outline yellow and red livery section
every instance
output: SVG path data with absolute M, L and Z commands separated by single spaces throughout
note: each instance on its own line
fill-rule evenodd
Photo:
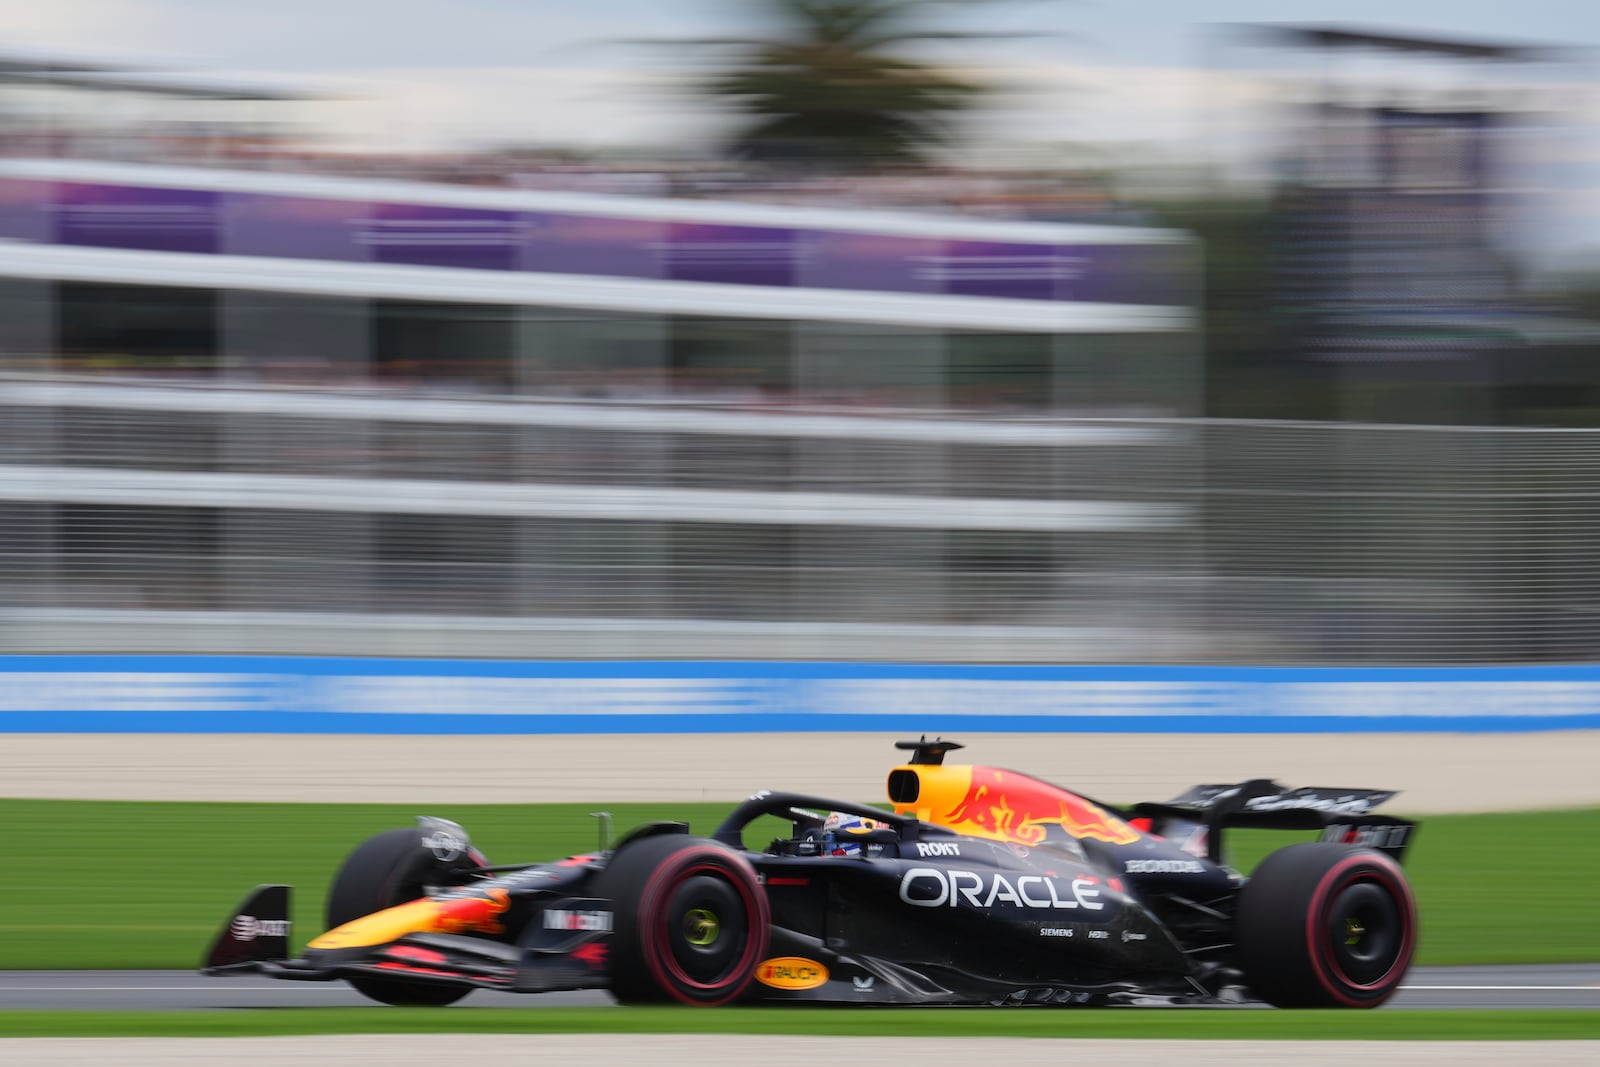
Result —
M 343 949 L 386 944 L 413 933 L 475 933 L 496 934 L 504 932 L 499 918 L 511 906 L 508 890 L 494 887 L 482 893 L 418 899 L 359 918 L 322 934 L 308 943 L 310 949 Z
M 948 828 L 961 834 L 1026 845 L 1038 845 L 1054 835 L 1052 829 L 1078 839 L 1093 839 L 1116 844 L 1130 844 L 1140 839 L 1140 833 L 1128 823 L 1099 806 L 1067 790 L 1017 772 L 976 765 L 950 765 L 924 763 L 904 765 L 891 772 L 889 794 L 895 812 Z M 906 775 L 915 776 L 916 786 L 908 791 Z

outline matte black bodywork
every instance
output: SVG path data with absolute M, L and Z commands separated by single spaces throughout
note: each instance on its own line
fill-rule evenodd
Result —
M 1171 802 L 1108 810 L 1132 829 L 1115 841 L 1053 832 L 1032 843 L 959 833 L 947 826 L 850 802 L 804 794 L 763 792 L 735 807 L 709 838 L 752 869 L 771 911 L 766 950 L 737 999 L 872 1004 L 1099 1003 L 1245 1000 L 1252 995 L 1234 960 L 1236 906 L 1246 879 L 1221 861 L 1223 830 L 1236 824 L 1322 829 L 1327 840 L 1368 845 L 1399 859 L 1414 824 L 1371 816 L 1366 809 L 1390 795 L 1365 791 L 1285 790 L 1267 781 L 1202 787 Z M 297 958 L 287 959 L 287 937 L 239 938 L 264 923 L 281 935 L 289 914 L 286 887 L 260 887 L 219 935 L 201 970 L 209 974 L 255 972 L 286 979 L 326 980 L 372 976 L 523 992 L 612 987 L 615 888 L 606 882 L 613 858 L 647 838 L 688 834 L 682 823 L 641 826 L 610 849 L 558 861 L 505 868 L 457 867 L 421 898 L 321 935 Z M 859 839 L 859 855 L 831 855 L 817 842 L 824 812 L 862 813 L 881 825 Z M 463 831 L 455 841 L 433 819 L 417 845 L 454 858 L 471 852 Z M 768 815 L 789 821 L 790 831 L 761 848 L 746 845 L 747 827 Z

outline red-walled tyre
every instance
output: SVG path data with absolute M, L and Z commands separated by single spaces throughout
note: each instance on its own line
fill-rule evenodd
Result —
M 625 846 L 611 859 L 596 890 L 613 901 L 614 925 L 610 955 L 610 989 L 621 1003 L 673 1001 L 694 1005 L 720 1005 L 735 1000 L 748 988 L 758 965 L 766 956 L 770 930 L 770 912 L 765 892 L 749 862 L 723 845 L 704 839 L 675 834 L 647 838 Z
M 1330 843 L 1301 843 L 1277 851 L 1265 858 L 1241 892 L 1236 921 L 1236 959 L 1251 989 L 1260 998 L 1278 1007 L 1377 1007 L 1395 992 L 1411 964 L 1417 940 L 1417 918 L 1414 897 L 1400 866 L 1380 852 Z

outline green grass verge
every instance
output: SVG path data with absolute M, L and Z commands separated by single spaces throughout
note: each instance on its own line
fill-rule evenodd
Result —
M 286 1034 L 399 1033 L 658 1033 L 833 1034 L 861 1036 L 1347 1040 L 1600 1040 L 1600 1011 L 1410 1011 L 1332 1012 L 1255 1010 L 1199 1011 L 1188 1009 L 890 1009 L 795 1007 L 713 1009 L 674 1008 L 544 1008 L 526 1011 L 462 1008 L 427 1010 L 381 1008 L 281 1009 L 244 1012 L 93 1013 L 70 1011 L 0 1012 L 0 1037 L 277 1036 Z
M 0 865 L 0 969 L 95 968 L 187 968 L 195 966 L 213 934 L 250 887 L 263 881 L 294 884 L 296 929 L 303 939 L 318 933 L 327 881 L 349 850 L 369 834 L 408 823 L 421 811 L 453 818 L 467 827 L 493 863 L 548 859 L 592 849 L 596 846 L 595 805 L 429 806 L 109 802 L 0 799 L 0 824 L 6 827 L 7 862 Z M 1592 907 L 1593 888 L 1600 883 L 1600 809 L 1537 814 L 1449 816 L 1424 819 L 1408 861 L 1422 915 L 1421 964 L 1584 962 L 1600 959 L 1600 910 Z M 730 804 L 610 804 L 618 830 L 652 819 L 682 819 L 702 834 L 711 831 Z M 1242 866 L 1267 848 L 1289 842 L 1291 834 L 1240 834 L 1236 848 Z

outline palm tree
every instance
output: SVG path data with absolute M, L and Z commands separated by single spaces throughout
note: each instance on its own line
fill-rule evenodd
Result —
M 733 47 L 737 54 L 728 67 L 699 86 L 706 95 L 725 101 L 755 120 L 735 136 L 728 147 L 737 156 L 766 161 L 805 162 L 848 167 L 889 162 L 916 162 L 950 138 L 950 120 L 981 94 L 981 87 L 895 54 L 901 47 L 916 41 L 969 39 L 991 35 L 929 29 L 920 18 L 936 6 L 970 6 L 999 0 L 761 0 L 781 26 L 773 37 L 695 42 Z

